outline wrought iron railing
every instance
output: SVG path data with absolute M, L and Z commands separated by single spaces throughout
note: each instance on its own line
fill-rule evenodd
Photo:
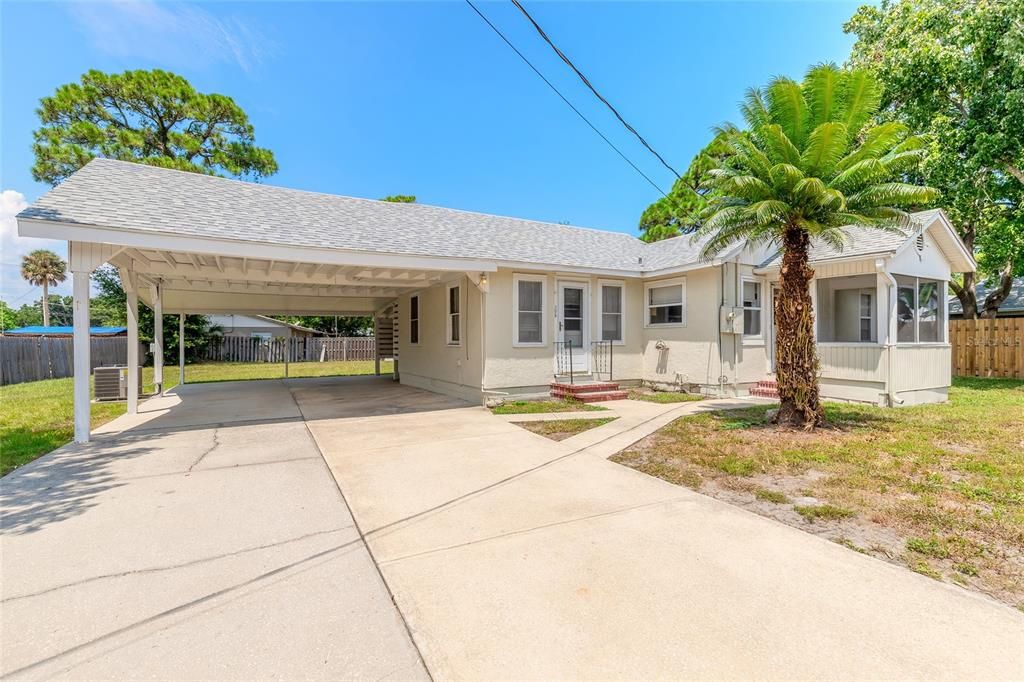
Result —
M 581 346 L 570 341 L 559 341 L 554 343 L 556 369 L 555 374 L 556 378 L 568 376 L 570 385 L 574 382 L 574 375 L 577 371 L 574 365 L 574 355 L 578 362 L 582 350 Z M 612 381 L 614 372 L 613 343 L 609 341 L 593 341 L 590 347 L 590 364 L 589 371 L 595 375 L 607 375 L 607 381 Z
M 592 341 L 591 348 L 591 363 L 593 373 L 600 379 L 602 374 L 606 374 L 609 382 L 613 380 L 613 341 Z
M 556 341 L 554 345 L 556 369 L 555 374 L 556 378 L 563 376 L 568 375 L 570 384 L 573 384 L 573 345 L 572 341 Z M 579 353 L 580 347 L 576 345 L 576 352 Z

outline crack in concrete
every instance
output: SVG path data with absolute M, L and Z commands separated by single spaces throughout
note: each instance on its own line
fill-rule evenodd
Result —
M 11 596 L 0 599 L 0 603 L 5 603 L 35 597 L 101 580 L 168 571 L 179 569 L 241 555 L 270 548 L 283 546 L 317 536 L 336 533 L 355 527 L 351 524 L 343 527 L 309 533 L 280 541 L 246 548 L 222 554 L 196 559 L 181 563 L 137 569 L 95 576 L 72 582 L 55 586 L 34 592 Z
M 218 435 L 219 431 L 218 427 L 212 430 L 212 445 L 199 455 L 199 456 L 189 467 L 185 474 L 186 476 L 190 475 L 194 467 L 196 467 L 206 456 L 210 454 L 219 447 L 220 443 Z

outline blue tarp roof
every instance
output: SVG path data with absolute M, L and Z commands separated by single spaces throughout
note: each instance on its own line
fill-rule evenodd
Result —
M 8 330 L 4 333 L 14 335 L 73 335 L 73 327 L 69 326 L 28 326 Z M 90 327 L 90 335 L 115 335 L 127 332 L 127 327 Z

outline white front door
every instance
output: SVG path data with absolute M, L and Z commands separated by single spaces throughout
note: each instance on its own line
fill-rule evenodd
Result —
M 588 372 L 590 365 L 589 359 L 590 347 L 589 298 L 589 285 L 585 283 L 567 282 L 558 282 L 558 300 L 556 308 L 557 322 L 557 340 L 567 346 L 571 344 L 572 372 Z M 562 352 L 568 355 L 567 349 L 563 346 Z

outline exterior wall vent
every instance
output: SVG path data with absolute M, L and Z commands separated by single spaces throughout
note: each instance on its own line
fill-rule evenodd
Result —
M 925 245 L 925 238 L 923 232 L 916 237 L 916 247 L 919 252 L 923 252 Z

